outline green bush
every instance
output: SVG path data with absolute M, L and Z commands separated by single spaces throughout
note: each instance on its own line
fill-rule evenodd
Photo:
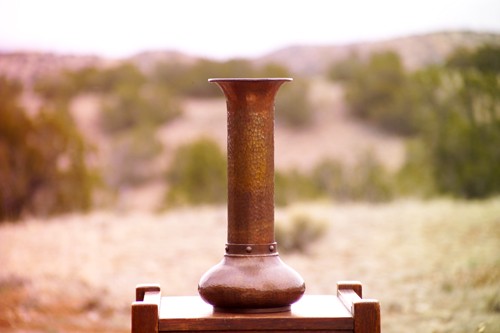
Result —
M 256 70 L 255 77 L 266 78 L 288 78 L 290 75 L 287 69 L 284 67 L 280 65 L 270 63 L 272 64 L 267 64 L 267 65 L 260 69 Z
M 210 84 L 206 81 L 210 78 L 230 78 L 289 77 L 288 71 L 280 65 L 270 64 L 258 69 L 253 67 L 249 60 L 234 59 L 224 62 L 220 62 L 209 60 L 201 60 L 193 65 L 184 65 L 172 63 L 161 63 L 155 71 L 154 80 L 155 84 L 165 87 L 180 95 L 194 97 L 223 97 L 223 93 L 215 83 Z M 288 126 L 297 128 L 307 126 L 312 122 L 314 110 L 308 99 L 309 88 L 307 82 L 299 80 L 283 85 L 276 98 L 276 120 Z
M 467 70 L 461 71 L 431 68 L 419 73 L 421 90 L 426 102 L 421 105 L 422 124 L 421 137 L 427 152 L 426 160 L 431 164 L 434 181 L 439 192 L 465 198 L 481 198 L 500 193 L 500 149 L 500 113 L 500 85 L 498 76 L 490 74 L 483 74 L 476 70 Z
M 65 80 L 64 77 L 57 76 L 55 77 L 42 77 L 37 80 L 34 85 L 33 89 L 35 93 L 39 96 L 46 102 L 50 101 L 59 103 L 64 104 L 68 104 L 78 93 L 77 87 L 71 82 Z
M 176 153 L 171 166 L 167 173 L 167 181 L 170 187 L 166 196 L 166 206 L 190 204 L 214 204 L 227 202 L 227 160 L 216 143 L 208 139 L 201 139 L 193 143 L 180 147 Z
M 210 84 L 206 81 L 210 78 L 245 78 L 268 77 L 288 77 L 288 71 L 280 65 L 271 64 L 259 69 L 254 68 L 250 61 L 242 59 L 235 59 L 222 62 L 203 59 L 192 65 L 186 65 L 175 63 L 162 63 L 156 68 L 154 76 L 154 82 L 159 85 L 166 87 L 179 95 L 195 97 L 222 97 L 222 93 L 215 83 Z
M 459 49 L 450 56 L 445 67 L 429 67 L 412 75 L 412 84 L 418 94 L 416 106 L 419 116 L 419 140 L 425 149 L 409 150 L 406 164 L 402 171 L 406 172 L 410 170 L 418 171 L 419 165 L 424 165 L 425 174 L 412 172 L 411 174 L 428 179 L 430 174 L 436 192 L 464 198 L 483 198 L 500 193 L 500 149 L 500 69 L 497 62 L 500 57 L 500 47 L 483 46 L 474 51 Z
M 69 101 L 79 94 L 86 93 L 95 93 L 103 95 L 114 93 L 116 88 L 124 84 L 138 89 L 147 82 L 147 78 L 131 63 L 125 63 L 116 67 L 105 69 L 101 69 L 94 67 L 89 67 L 76 71 L 63 70 L 57 75 L 42 77 L 35 82 L 34 89 L 36 93 L 47 101 L 58 101 L 56 100 Z
M 85 211 L 91 209 L 92 199 L 92 192 L 95 185 L 96 178 L 89 170 L 86 164 L 85 159 L 89 150 L 78 131 L 68 110 L 61 104 L 44 106 L 34 118 L 27 117 L 24 109 L 19 106 L 19 98 L 23 89 L 20 84 L 0 77 L 0 185 L 0 221 L 8 219 L 13 220 L 19 219 L 23 213 L 39 215 L 46 215 L 76 211 Z
M 339 200 L 346 200 L 351 197 L 352 192 L 344 166 L 340 162 L 333 160 L 326 160 L 317 165 L 312 174 L 312 179 L 319 189 L 320 193 L 324 193 L 327 197 Z
M 357 73 L 364 65 L 355 52 L 345 59 L 335 63 L 331 65 L 327 73 L 327 78 L 333 81 L 348 82 L 352 80 L 356 77 Z
M 274 181 L 275 189 L 275 205 L 280 206 L 285 206 L 294 202 L 312 200 L 319 198 L 322 194 L 322 193 L 315 182 L 310 176 L 302 174 L 297 171 L 285 172 L 275 171 L 275 177 Z
M 162 145 L 156 138 L 157 129 L 163 124 L 177 117 L 182 113 L 177 101 L 173 96 L 168 88 L 149 81 L 133 64 L 125 64 L 121 66 L 86 75 L 85 72 L 76 76 L 75 80 L 81 81 L 86 90 L 102 94 L 103 100 L 99 121 L 101 128 L 109 137 L 112 144 L 112 148 L 108 157 L 109 169 L 105 170 L 107 185 L 116 190 L 124 186 L 139 186 L 158 175 L 152 171 L 151 166 L 162 151 Z
M 391 200 L 395 192 L 395 184 L 391 176 L 377 160 L 372 152 L 368 151 L 363 155 L 358 163 L 353 168 L 347 168 L 338 162 L 333 160 L 325 161 L 320 164 L 314 169 L 313 176 L 314 181 L 320 189 L 321 192 L 326 194 L 326 196 L 337 200 L 342 200 L 380 202 Z
M 177 102 L 173 97 L 169 89 L 157 84 L 149 83 L 146 77 L 132 64 L 125 64 L 119 67 L 93 73 L 93 79 L 86 79 L 85 90 L 104 93 L 105 98 L 100 116 L 100 125 L 105 132 L 111 134 L 119 134 L 130 130 L 134 131 L 140 128 L 150 128 L 153 136 L 156 128 L 162 124 L 171 120 L 180 115 L 181 111 Z M 77 82 L 81 76 L 86 78 L 85 73 L 73 77 Z
M 311 245 L 325 234 L 328 225 L 322 221 L 318 221 L 313 219 L 307 215 L 302 214 L 293 216 L 289 224 L 285 225 L 278 221 L 275 225 L 275 239 L 278 245 L 278 250 L 281 252 L 292 252 L 307 253 Z
M 356 116 L 392 133 L 415 136 L 415 140 L 409 146 L 406 163 L 397 176 L 397 192 L 407 195 L 420 195 L 445 194 L 465 198 L 483 198 L 500 193 L 500 123 L 500 46 L 485 45 L 475 50 L 459 49 L 449 58 L 444 66 L 431 66 L 411 74 L 405 73 L 398 56 L 394 53 L 374 54 L 366 65 L 361 65 L 346 83 L 346 99 L 352 111 Z M 386 182 L 376 177 L 381 173 L 370 167 L 374 174 L 368 175 L 356 185 L 352 183 L 347 187 L 361 189 L 359 193 L 373 193 L 368 196 L 390 197 L 390 186 L 381 185 Z M 362 184 L 367 182 L 372 184 L 381 183 L 375 186 L 377 194 Z M 351 193 L 350 197 L 358 198 L 361 194 Z
M 374 125 L 388 132 L 400 135 L 412 135 L 416 133 L 415 114 L 412 107 L 414 95 L 413 88 L 410 84 L 399 57 L 395 52 L 387 52 L 385 53 L 373 54 L 368 63 L 363 66 L 359 66 L 352 77 L 346 84 L 346 100 L 353 115 Z
M 406 142 L 406 152 L 405 163 L 397 173 L 395 177 L 397 186 L 396 191 L 399 196 L 415 196 L 421 198 L 429 198 L 438 194 L 438 192 L 434 178 L 434 170 L 428 153 L 428 149 L 421 138 L 416 138 Z
M 168 87 L 150 81 L 131 63 L 125 63 L 116 67 L 105 69 L 98 69 L 94 67 L 86 68 L 76 72 L 64 71 L 59 75 L 51 77 L 45 77 L 38 80 L 35 85 L 35 92 L 47 102 L 52 103 L 56 102 L 67 106 L 71 99 L 82 93 L 95 93 L 104 98 L 99 121 L 102 129 L 109 134 L 116 134 L 124 131 L 131 130 L 141 127 L 148 127 L 153 128 L 173 119 L 181 114 L 180 107 Z
M 488 311 L 493 312 L 500 313 L 500 291 L 498 291 L 492 294 L 487 298 L 486 307 Z
M 474 50 L 471 50 L 463 48 L 459 48 L 449 56 L 446 62 L 446 67 L 463 71 L 466 70 L 476 70 L 484 74 L 493 74 L 495 75 L 500 73 L 500 60 L 499 56 L 500 52 L 500 45 L 493 45 L 485 44 Z
M 210 78 L 239 77 L 252 77 L 254 73 L 253 67 L 249 61 L 240 59 L 231 60 L 226 62 L 220 62 L 203 59 L 192 65 L 166 64 L 162 64 L 157 68 L 155 76 L 158 83 L 164 86 L 169 87 L 177 93 L 185 96 L 198 97 L 220 97 L 221 93 L 220 88 L 215 84 L 210 84 L 206 81 Z
M 114 87 L 114 92 L 103 105 L 100 117 L 100 124 L 102 129 L 107 133 L 114 134 L 139 128 L 146 127 L 151 129 L 151 135 L 154 135 L 154 130 L 162 124 L 175 118 L 182 113 L 178 105 L 171 95 L 168 90 L 163 91 L 156 87 L 152 86 L 136 87 L 125 82 L 123 82 Z
M 351 199 L 372 202 L 383 202 L 391 200 L 393 198 L 395 189 L 395 184 L 391 176 L 379 162 L 373 152 L 368 151 L 361 158 L 350 176 L 350 181 L 352 190 Z
M 85 68 L 79 71 L 74 72 L 70 71 L 63 72 L 63 79 L 79 93 L 86 93 L 109 94 L 116 92 L 116 89 L 126 84 L 130 87 L 135 87 L 135 90 L 137 90 L 149 81 L 137 68 L 133 63 L 123 63 L 118 66 L 104 69 L 100 69 L 93 67 Z
M 339 162 L 334 160 L 326 160 L 322 162 L 314 169 L 310 175 L 295 171 L 287 172 L 275 172 L 275 204 L 278 206 L 284 206 L 294 202 L 315 200 L 327 198 L 327 199 L 343 201 L 358 201 L 381 202 L 392 200 L 397 192 L 397 185 L 396 181 L 377 160 L 372 152 L 369 151 L 363 155 L 359 162 L 353 167 L 346 167 Z
M 115 135 L 111 140 L 111 149 L 108 155 L 108 164 L 106 170 L 104 170 L 105 178 L 108 186 L 115 190 L 119 190 L 122 187 L 130 187 L 139 186 L 153 179 L 159 175 L 153 171 L 154 159 L 159 156 L 163 149 L 162 144 L 151 134 L 153 130 L 151 128 L 143 127 Z
M 192 66 L 168 63 L 160 64 L 155 71 L 154 81 L 157 85 L 165 87 L 180 95 L 195 97 L 223 97 L 221 90 L 216 84 L 206 82 L 210 78 L 231 78 L 288 77 L 289 73 L 284 67 L 274 64 L 270 64 L 262 68 L 255 69 L 249 60 L 235 59 L 224 62 L 219 62 L 208 60 L 201 60 Z M 280 89 L 276 98 L 276 121 L 295 128 L 299 128 L 309 125 L 313 119 L 314 110 L 308 99 L 309 88 L 307 82 L 299 80 L 286 84 Z
M 104 69 L 92 67 L 73 72 L 65 71 L 56 76 L 41 79 L 36 83 L 35 90 L 44 100 L 47 105 L 63 108 L 68 108 L 71 100 L 79 94 L 88 93 L 97 94 L 102 100 L 98 122 L 102 131 L 108 135 L 112 146 L 107 161 L 111 169 L 102 171 L 109 187 L 116 189 L 125 186 L 133 186 L 140 185 L 151 178 L 152 174 L 148 172 L 147 164 L 152 163 L 162 150 L 161 144 L 155 138 L 158 127 L 177 117 L 182 113 L 177 99 L 172 96 L 171 89 L 147 77 L 132 63 L 124 63 L 115 67 Z
M 311 124 L 314 117 L 314 109 L 308 98 L 309 87 L 307 82 L 302 80 L 294 80 L 293 82 L 285 83 L 280 89 L 277 95 L 275 105 L 275 115 L 277 123 L 282 123 L 293 128 L 302 128 Z

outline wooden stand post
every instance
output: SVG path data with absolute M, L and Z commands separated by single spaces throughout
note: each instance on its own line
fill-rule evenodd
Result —
M 168 297 L 161 297 L 160 287 L 156 285 L 138 285 L 136 291 L 136 301 L 132 305 L 132 333 L 183 332 L 242 332 L 246 333 L 257 332 L 329 332 L 380 333 L 380 306 L 378 300 L 362 299 L 362 286 L 360 282 L 338 282 L 337 295 L 306 295 L 296 303 L 292 304 L 291 311 L 278 313 L 235 314 L 214 312 L 212 306 L 206 303 L 198 296 Z
M 132 332 L 137 333 L 158 333 L 159 313 L 161 302 L 161 295 L 160 286 L 156 284 L 152 285 L 137 285 L 136 290 L 136 301 L 132 303 Z

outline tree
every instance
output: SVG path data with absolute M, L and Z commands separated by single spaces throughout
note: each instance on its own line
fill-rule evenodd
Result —
M 37 116 L 32 119 L 27 116 L 24 109 L 19 105 L 19 98 L 24 88 L 17 82 L 12 82 L 0 76 L 0 220 L 15 220 L 20 218 L 23 213 L 47 215 L 72 211 L 85 211 L 91 208 L 92 191 L 95 179 L 86 164 L 85 159 L 88 148 L 77 130 L 67 109 L 58 104 L 42 109 Z
M 484 74 L 496 74 L 500 73 L 500 45 L 495 45 L 485 44 L 474 50 L 470 50 L 465 48 L 459 48 L 448 57 L 446 64 L 447 68 L 462 70 L 471 70 L 469 69 L 477 70 Z
M 398 55 L 393 52 L 386 52 L 384 53 L 374 54 L 366 65 L 359 65 L 346 84 L 346 100 L 352 112 L 355 116 L 389 132 L 401 135 L 413 135 L 416 131 L 414 118 L 414 114 L 411 101 L 412 95 L 411 87 L 409 86 L 407 77 Z
M 327 75 L 328 79 L 334 81 L 347 82 L 354 79 L 356 77 L 357 71 L 361 69 L 364 65 L 356 53 L 352 53 L 345 59 L 337 62 L 331 65 L 330 69 L 328 70 Z
M 425 149 L 420 159 L 410 155 L 408 164 L 416 164 L 423 160 L 430 163 L 432 177 L 439 192 L 466 198 L 483 198 L 500 193 L 500 68 L 497 61 L 500 57 L 500 47 L 483 46 L 475 51 L 465 51 L 461 49 L 451 55 L 445 68 L 430 67 L 415 74 L 413 83 L 419 94 L 417 106 L 422 121 L 419 129 L 421 142 Z M 407 165 L 406 170 L 411 169 L 411 165 Z M 489 62 L 484 59 L 496 59 Z M 417 150 L 408 152 L 416 154 Z
M 281 123 L 292 128 L 301 128 L 306 127 L 313 122 L 314 112 L 314 108 L 308 99 L 309 85 L 304 80 L 296 80 L 293 82 L 285 83 L 277 94 L 275 105 L 275 114 L 277 123 Z
M 216 143 L 208 139 L 201 139 L 193 143 L 180 147 L 176 153 L 172 164 L 167 174 L 167 180 L 170 186 L 166 199 L 167 205 L 186 204 L 209 204 L 226 202 L 227 198 L 227 160 Z

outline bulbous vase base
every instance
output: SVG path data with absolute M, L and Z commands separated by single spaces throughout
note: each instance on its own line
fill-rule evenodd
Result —
M 204 274 L 199 283 L 198 290 L 201 297 L 205 302 L 213 305 L 216 312 L 246 313 L 279 312 L 289 311 L 291 304 L 297 301 L 303 296 L 305 289 L 305 284 L 301 276 L 294 270 L 282 262 L 277 253 L 270 255 L 247 256 L 241 255 L 236 256 L 226 255 L 220 263 L 212 268 Z

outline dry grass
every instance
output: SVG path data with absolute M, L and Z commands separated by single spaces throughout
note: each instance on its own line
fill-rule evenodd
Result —
M 384 332 L 500 332 L 500 198 L 482 202 L 459 202 L 450 200 L 422 201 L 400 201 L 384 205 L 354 204 L 338 205 L 325 203 L 297 205 L 276 210 L 276 220 L 285 221 L 298 214 L 306 214 L 327 224 L 326 234 L 310 247 L 307 255 L 295 253 L 281 255 L 282 259 L 297 270 L 305 279 L 308 294 L 331 294 L 336 292 L 336 280 L 359 280 L 363 283 L 365 297 L 380 299 L 382 307 L 382 324 Z M 74 215 L 45 220 L 30 220 L 17 224 L 0 225 L 0 331 L 5 332 L 125 332 L 130 330 L 130 305 L 133 300 L 135 285 L 139 283 L 159 282 L 165 295 L 197 295 L 197 282 L 202 274 L 222 258 L 226 234 L 226 207 L 200 207 L 171 211 L 159 215 L 137 212 L 123 214 L 96 212 L 85 216 Z
M 159 215 L 133 210 L 138 207 L 154 210 L 165 186 L 156 184 L 121 194 L 114 212 L 94 212 L 88 215 L 70 215 L 46 220 L 30 219 L 17 224 L 0 224 L 0 332 L 130 332 L 130 304 L 134 300 L 136 283 L 160 283 L 164 295 L 197 295 L 197 281 L 208 269 L 221 260 L 226 240 L 226 207 L 202 207 L 169 211 Z M 310 216 L 312 220 L 325 221 L 326 233 L 308 248 L 307 255 L 298 253 L 281 254 L 282 259 L 305 278 L 308 294 L 335 294 L 338 280 L 359 280 L 363 283 L 365 297 L 380 299 L 382 307 L 382 324 L 384 332 L 500 332 L 500 199 L 481 202 L 456 202 L 451 200 L 421 201 L 400 201 L 384 205 L 319 203 L 298 205 L 276 210 L 276 219 L 285 223 L 298 215 Z M 353 121 L 346 112 L 342 102 L 342 90 L 336 85 L 319 80 L 313 84 L 312 98 L 319 108 L 312 128 L 296 132 L 277 126 L 275 134 L 276 167 L 283 170 L 294 168 L 309 170 L 324 158 L 334 158 L 351 165 L 366 149 L 372 149 L 388 168 L 395 169 L 402 163 L 404 148 L 403 140 L 384 135 Z M 184 101 L 185 115 L 159 130 L 158 137 L 165 145 L 164 165 L 176 147 L 202 135 L 212 137 L 224 148 L 226 136 L 224 99 Z M 106 155 L 106 142 L 97 132 L 95 123 L 97 102 L 92 96 L 84 96 L 72 105 L 84 132 L 95 140 L 100 153 Z

